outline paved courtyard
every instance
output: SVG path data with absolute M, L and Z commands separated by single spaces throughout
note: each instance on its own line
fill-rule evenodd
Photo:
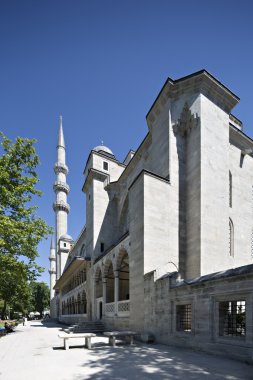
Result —
M 157 344 L 152 345 L 138 344 L 132 346 L 120 345 L 114 348 L 109 346 L 106 338 L 97 337 L 94 345 L 94 349 L 90 351 L 77 345 L 83 341 L 74 340 L 75 347 L 71 347 L 67 352 L 61 348 L 63 343 L 58 337 L 58 331 L 62 326 L 50 323 L 44 325 L 39 322 L 32 321 L 26 326 L 19 325 L 15 332 L 4 337 L 0 338 L 0 380 L 77 380 L 92 379 L 96 380 L 113 379 L 121 380 L 126 379 L 168 379 L 179 380 L 183 379 L 192 380 L 204 379 L 209 380 L 253 380 L 253 366 L 235 361 L 201 353 Z

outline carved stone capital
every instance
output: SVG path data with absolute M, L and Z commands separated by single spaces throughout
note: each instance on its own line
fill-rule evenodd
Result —
M 199 118 L 197 115 L 195 116 L 192 114 L 187 103 L 185 103 L 180 118 L 177 123 L 173 125 L 173 130 L 175 135 L 179 134 L 183 137 L 185 137 L 190 134 L 190 133 L 192 129 L 198 126 L 199 122 Z

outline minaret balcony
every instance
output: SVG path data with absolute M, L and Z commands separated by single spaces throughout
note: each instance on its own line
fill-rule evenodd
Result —
M 59 191 L 63 191 L 67 194 L 69 193 L 70 189 L 68 184 L 64 182 L 58 181 L 56 181 L 53 186 L 54 192 Z
M 54 168 L 55 174 L 60 173 L 65 173 L 63 174 L 67 175 L 69 170 L 68 169 L 67 165 L 65 165 L 65 164 L 61 162 L 57 162 L 56 164 L 55 162 Z
M 70 208 L 69 204 L 68 204 L 63 201 L 55 201 L 53 204 L 53 210 L 56 211 L 60 211 L 58 210 L 64 211 L 68 213 L 69 213 L 70 209 Z
M 48 270 L 49 274 L 56 274 L 56 271 L 54 270 Z

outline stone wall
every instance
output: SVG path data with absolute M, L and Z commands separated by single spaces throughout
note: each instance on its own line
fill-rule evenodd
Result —
M 62 315 L 59 317 L 59 321 L 65 324 L 69 325 L 76 324 L 87 321 L 87 315 L 85 314 L 75 314 L 71 315 Z
M 224 355 L 241 360 L 253 363 L 253 269 L 253 265 L 250 265 L 238 268 L 203 276 L 188 283 L 181 281 L 177 281 L 177 273 L 172 274 L 156 280 L 156 272 L 151 272 L 145 276 L 144 285 L 144 303 L 145 307 L 144 326 L 144 332 L 153 333 L 156 341 L 163 343 L 203 350 L 212 353 Z M 245 303 L 246 307 L 246 335 L 239 328 L 235 328 L 237 336 L 221 333 L 221 312 L 220 310 L 222 303 L 231 301 L 241 301 Z M 190 305 L 191 313 L 189 320 L 191 327 L 187 329 L 180 329 L 177 324 L 179 315 L 180 306 L 186 307 L 184 305 Z
M 121 317 L 104 317 L 103 320 L 104 325 L 106 330 L 125 330 L 129 329 L 130 325 L 128 316 L 127 318 Z

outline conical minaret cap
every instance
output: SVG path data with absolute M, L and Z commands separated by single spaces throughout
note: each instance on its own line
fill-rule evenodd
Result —
M 58 148 L 60 146 L 65 148 L 64 136 L 63 133 L 62 120 L 62 116 L 60 116 L 60 125 L 58 139 L 58 146 L 57 144 Z

